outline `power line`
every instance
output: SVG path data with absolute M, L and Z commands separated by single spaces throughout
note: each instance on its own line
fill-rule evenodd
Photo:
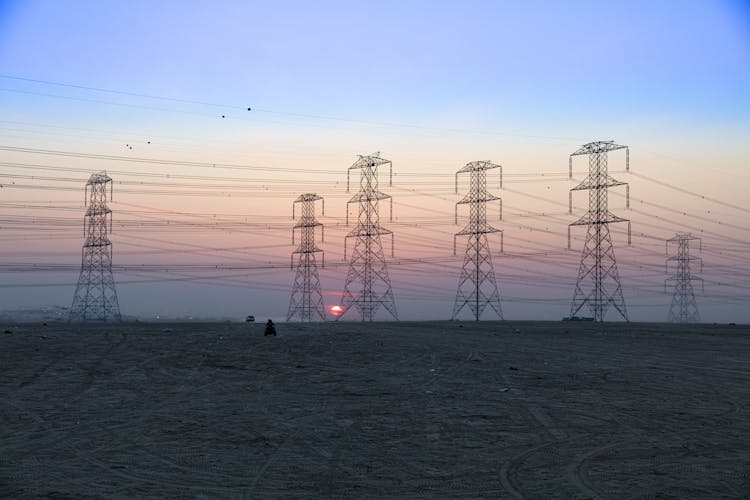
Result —
M 630 171 L 631 175 L 637 177 L 678 192 L 692 196 L 723 206 L 747 213 L 750 213 L 750 208 L 743 207 L 714 198 L 683 188 L 677 186 L 667 182 L 663 181 L 636 172 Z
M 331 170 L 312 170 L 308 168 L 286 168 L 248 165 L 189 161 L 138 157 L 131 157 L 90 153 L 85 153 L 57 150 L 52 150 L 37 148 L 30 148 L 0 145 L 0 150 L 12 152 L 67 157 L 124 162 L 194 167 L 214 169 L 223 169 L 257 171 L 282 172 L 294 172 L 323 174 L 321 173 L 334 174 L 338 172 Z
M 512 133 L 503 131 L 478 130 L 444 127 L 438 127 L 404 123 L 371 121 L 325 115 L 283 111 L 270 109 L 209 102 L 201 100 L 186 99 L 162 96 L 75 84 L 58 82 L 47 80 L 26 78 L 10 75 L 0 75 L 4 79 L 91 91 L 112 94 L 178 103 L 248 111 L 292 117 L 331 121 L 381 127 L 391 127 L 431 131 L 493 136 L 503 136 L 536 139 L 569 141 L 580 142 L 579 138 Z M 74 100 L 163 111 L 196 114 L 200 113 L 164 108 L 153 107 L 59 95 L 11 89 L 0 89 L 6 91 Z

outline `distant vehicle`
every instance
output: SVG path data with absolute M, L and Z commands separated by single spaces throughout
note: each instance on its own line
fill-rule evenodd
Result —
M 253 315 L 248 315 L 246 318 L 246 322 L 255 322 L 255 316 Z
M 593 322 L 595 318 L 591 317 L 585 317 L 573 316 L 571 317 L 565 317 L 561 320 L 566 321 L 589 321 Z

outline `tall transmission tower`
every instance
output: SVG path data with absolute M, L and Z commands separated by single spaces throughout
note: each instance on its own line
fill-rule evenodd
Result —
M 631 244 L 631 225 L 629 220 L 613 215 L 608 208 L 608 188 L 618 186 L 626 185 L 626 207 L 629 208 L 629 184 L 615 180 L 608 173 L 608 152 L 625 148 L 626 156 L 626 171 L 629 171 L 629 148 L 610 141 L 596 141 L 584 145 L 570 156 L 569 161 L 570 178 L 572 178 L 572 170 L 573 156 L 588 155 L 589 163 L 589 172 L 586 178 L 569 192 L 569 211 L 572 215 L 572 191 L 587 190 L 589 194 L 589 205 L 588 212 L 568 227 L 568 248 L 571 248 L 570 226 L 588 226 L 587 235 L 582 253 L 576 285 L 570 313 L 571 319 L 587 304 L 595 321 L 603 321 L 609 306 L 612 305 L 627 322 L 628 317 L 619 276 L 609 227 L 609 223 L 628 222 L 628 244 Z
M 122 321 L 112 270 L 112 244 L 107 235 L 112 229 L 111 211 L 107 205 L 107 188 L 109 184 L 110 198 L 112 193 L 112 180 L 105 172 L 91 174 L 85 188 L 88 204 L 84 219 L 84 232 L 85 240 L 82 250 L 82 265 L 69 317 L 71 322 L 100 321 Z
M 362 156 L 347 170 L 347 191 L 349 191 L 350 175 L 353 170 L 360 170 L 360 190 L 347 203 L 347 226 L 348 224 L 348 206 L 352 203 L 358 203 L 358 216 L 357 225 L 345 238 L 345 259 L 347 254 L 347 242 L 350 237 L 355 239 L 354 245 L 342 299 L 343 310 L 339 318 L 348 312 L 353 306 L 359 311 L 362 321 L 372 321 L 376 312 L 381 306 L 391 314 L 394 319 L 398 320 L 394 297 L 389 277 L 381 239 L 381 235 L 391 235 L 391 255 L 394 254 L 393 233 L 380 225 L 379 202 L 385 199 L 391 199 L 391 220 L 392 218 L 392 197 L 381 192 L 378 187 L 378 166 L 389 165 L 389 185 L 392 185 L 392 162 L 382 158 L 378 152 L 367 156 Z
M 301 214 L 299 222 L 292 228 L 292 244 L 294 244 L 296 230 L 300 231 L 300 242 L 298 247 L 292 254 L 292 268 L 295 254 L 298 256 L 297 261 L 295 278 L 287 315 L 287 322 L 296 316 L 303 322 L 309 322 L 315 319 L 325 322 L 325 309 L 322 296 L 316 257 L 317 252 L 321 254 L 323 268 L 325 264 L 323 250 L 317 247 L 315 240 L 315 231 L 317 227 L 321 227 L 321 241 L 323 241 L 323 225 L 315 219 L 315 202 L 321 199 L 323 216 L 325 211 L 325 200 L 316 194 L 308 193 L 299 196 L 293 203 L 293 218 L 295 218 L 295 209 L 298 203 L 301 205 Z
M 690 252 L 690 240 L 697 240 L 702 247 L 701 239 L 685 233 L 678 233 L 676 236 L 666 241 L 666 252 L 668 256 L 670 243 L 677 244 L 677 254 L 667 258 L 665 271 L 669 274 L 670 263 L 676 263 L 675 273 L 665 280 L 665 293 L 667 284 L 674 281 L 674 289 L 668 317 L 668 321 L 680 323 L 696 323 L 701 321 L 693 289 L 692 281 L 700 281 L 703 288 L 703 279 L 692 275 L 690 267 L 691 261 L 699 261 L 702 269 L 703 263 L 701 257 L 691 257 Z
M 475 161 L 467 164 L 455 173 L 455 188 L 458 195 L 458 175 L 464 173 L 470 173 L 470 190 L 455 206 L 455 223 L 458 223 L 458 205 L 468 204 L 470 208 L 469 222 L 462 230 L 454 235 L 454 255 L 456 255 L 456 236 L 468 236 L 466 250 L 461 273 L 459 280 L 453 313 L 451 319 L 455 320 L 464 307 L 468 305 L 477 322 L 488 305 L 495 312 L 499 319 L 503 319 L 499 293 L 495 277 L 487 234 L 499 232 L 501 237 L 501 253 L 503 249 L 503 232 L 487 224 L 486 204 L 497 199 L 500 203 L 500 220 L 502 220 L 502 199 L 487 192 L 487 170 L 499 169 L 500 177 L 499 187 L 502 188 L 502 166 L 486 161 Z

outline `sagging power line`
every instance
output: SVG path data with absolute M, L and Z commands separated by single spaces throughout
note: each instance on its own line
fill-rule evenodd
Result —
M 720 220 L 715 216 L 707 217 L 699 214 L 698 208 L 692 206 L 686 210 L 676 210 L 664 205 L 643 200 L 634 200 L 641 202 L 643 209 L 634 208 L 632 214 L 640 216 L 638 224 L 648 232 L 636 234 L 635 251 L 639 256 L 621 258 L 618 264 L 628 266 L 628 289 L 633 293 L 639 290 L 661 291 L 663 285 L 661 277 L 650 270 L 656 265 L 661 273 L 662 251 L 653 249 L 651 243 L 657 241 L 663 244 L 666 227 L 672 233 L 675 229 L 690 230 L 704 238 L 706 250 L 724 259 L 734 259 L 740 264 L 745 261 L 738 254 L 744 252 L 747 241 L 732 237 L 724 232 L 720 232 L 717 228 L 743 228 L 741 222 L 734 224 L 730 221 Z M 222 214 L 218 217 L 205 210 L 193 212 L 170 212 L 154 208 L 147 211 L 121 211 L 129 215 L 125 219 L 117 218 L 116 227 L 124 229 L 124 237 L 130 238 L 137 233 L 139 237 L 147 235 L 147 231 L 167 233 L 171 236 L 175 233 L 195 234 L 199 231 L 203 234 L 208 229 L 222 231 L 228 235 L 233 233 L 244 234 L 249 230 L 264 231 L 265 236 L 282 238 L 277 234 L 266 234 L 267 230 L 279 232 L 285 226 L 271 222 L 256 222 L 260 220 L 272 221 L 274 216 L 265 213 L 257 214 L 237 214 L 236 218 L 231 214 Z M 453 234 L 448 228 L 436 230 L 432 227 L 444 225 L 441 221 L 447 221 L 447 212 L 442 216 L 427 204 L 423 205 L 413 202 L 412 205 L 398 204 L 410 208 L 417 208 L 429 211 L 432 215 L 428 217 L 409 217 L 395 222 L 403 227 L 424 228 L 419 234 L 412 232 L 403 235 L 409 245 L 419 245 L 422 252 L 432 248 L 444 248 L 447 236 Z M 3 217 L 2 223 L 4 231 L 2 237 L 7 241 L 26 239 L 21 231 L 25 228 L 38 234 L 45 233 L 45 238 L 52 236 L 60 239 L 65 238 L 66 228 L 74 223 L 73 219 L 58 216 L 44 217 L 33 217 L 27 214 L 10 214 Z M 519 224 L 514 220 L 513 225 L 528 231 L 542 231 L 551 236 L 564 237 L 560 224 L 570 222 L 561 220 L 556 213 L 545 211 L 538 213 L 529 213 L 524 216 L 525 225 Z M 543 238 L 525 240 L 513 234 L 512 247 L 527 249 L 532 252 L 557 252 L 557 246 L 547 244 Z M 210 191 L 207 185 L 200 185 L 202 192 L 188 192 L 195 195 L 208 196 L 213 188 L 222 189 L 232 187 L 227 183 L 235 177 L 214 177 L 210 175 L 185 175 L 179 174 L 181 179 L 188 179 L 214 181 L 222 184 L 212 184 Z M 747 277 L 741 268 L 738 272 L 726 272 L 718 278 L 718 285 L 738 288 Z M 404 196 L 427 196 L 448 201 L 447 196 L 436 196 L 432 190 L 417 187 L 421 184 L 417 182 L 414 190 L 410 187 L 404 188 Z M 550 202 L 549 198 L 534 192 L 530 193 L 517 190 L 506 189 L 508 196 L 519 195 L 535 200 Z M 180 252 L 208 256 L 218 251 L 225 252 L 227 248 L 219 248 L 227 243 L 220 243 L 213 248 L 206 248 L 206 252 L 201 253 L 191 248 L 181 249 Z M 568 266 L 567 259 L 554 260 L 544 257 L 546 263 L 552 266 L 557 266 L 558 274 L 565 274 L 574 270 L 563 269 L 559 266 Z M 531 271 L 526 279 L 534 286 L 548 283 L 550 274 L 534 276 Z M 517 260 L 515 265 L 520 269 L 531 260 L 530 269 L 535 265 L 533 256 L 526 251 L 527 255 L 515 254 L 527 260 L 524 264 Z M 718 200 L 706 198 L 696 193 L 678 189 L 681 193 L 699 197 L 707 203 L 719 204 Z M 182 192 L 186 186 L 181 183 L 164 182 L 163 186 Z M 33 271 L 52 272 L 31 262 L 22 272 Z M 253 252 L 253 257 L 259 257 L 270 262 L 278 255 L 272 252 L 266 255 Z M 70 210 L 76 207 L 44 206 L 40 205 L 33 208 L 52 210 Z M 137 190 L 125 191 L 153 196 L 164 191 Z M 458 261 L 442 268 L 452 273 L 459 273 Z M 738 255 L 729 255 L 726 244 L 733 242 L 740 246 L 734 251 Z M 691 218 L 691 220 L 664 217 L 666 211 Z M 513 214 L 513 198 L 510 205 L 506 205 L 506 215 L 514 215 L 514 219 L 522 214 Z M 53 189 L 62 191 L 69 189 L 59 186 L 39 186 L 38 189 Z M 274 197 L 285 195 L 272 188 L 267 194 Z M 171 254 L 175 252 L 167 248 L 160 248 L 155 253 Z M 710 226 L 705 228 L 698 223 L 708 223 L 716 225 L 716 230 L 712 232 Z M 72 178 L 45 179 L 56 182 L 77 180 Z M 32 208 L 26 204 L 11 207 L 15 210 Z M 725 203 L 720 203 L 727 208 L 738 209 L 743 208 Z M 28 180 L 42 181 L 45 176 L 34 176 Z M 26 163 L 13 163 L 18 168 L 28 168 Z M 8 175 L 7 178 L 16 177 L 24 179 L 30 177 L 23 174 L 19 176 Z M 397 291 L 402 289 L 397 278 L 394 282 Z M 661 264 L 642 261 L 642 259 L 658 260 Z M 718 273 L 721 268 L 714 265 L 711 272 Z M 169 213 L 179 214 L 179 218 L 164 216 Z M 17 272 L 16 268 L 11 266 L 5 272 Z M 338 224 L 328 224 L 334 232 Z M 203 269 L 201 264 L 191 268 L 197 270 Z M 509 260 L 507 269 L 512 270 L 513 265 Z M 279 268 L 289 266 L 280 261 Z M 331 248 L 335 255 L 341 249 Z M 115 270 L 119 275 L 121 266 L 116 266 Z M 137 176 L 138 172 L 132 171 L 128 175 Z M 333 219 L 343 219 L 343 213 Z M 19 252 L 18 258 L 25 256 L 24 252 Z M 220 271 L 222 267 L 208 266 Z M 613 228 L 611 233 L 618 234 L 618 230 Z M 145 267 L 148 272 L 157 272 L 152 269 Z M 142 184 L 130 181 L 130 185 Z M 169 178 L 171 174 L 160 174 Z M 197 183 L 189 187 L 200 187 Z M 706 213 L 714 212 L 712 205 L 710 210 Z M 128 255 L 126 251 L 117 255 Z M 338 263 L 334 263 L 331 267 L 336 268 Z M 80 169 L 66 169 L 74 172 Z M 22 286 L 20 285 L 8 284 L 7 286 Z M 389 260 L 389 267 L 394 263 Z M 661 307 L 667 305 L 665 300 Z M 157 175 L 152 172 L 148 176 Z M 199 220 L 191 220 L 192 216 Z M 148 182 L 143 186 L 150 186 Z M 5 185 L 6 189 L 12 186 Z M 298 195 L 299 191 L 292 194 Z M 208 217 L 213 217 L 209 222 Z M 222 242 L 227 240 L 222 237 Z M 18 183 L 14 187 L 19 188 Z M 235 196 L 236 191 L 231 195 Z M 510 255 L 514 255 L 512 250 Z

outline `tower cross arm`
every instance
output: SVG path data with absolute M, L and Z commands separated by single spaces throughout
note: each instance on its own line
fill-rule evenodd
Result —
M 615 144 L 614 141 L 595 141 L 581 146 L 580 148 L 570 155 L 571 156 L 584 155 L 607 152 L 622 149 L 627 149 L 629 146 Z
M 473 192 L 469 192 L 465 197 L 456 203 L 458 205 L 462 204 L 475 203 L 480 203 L 492 201 L 501 199 L 501 198 L 485 191 L 479 195 Z
M 623 222 L 629 222 L 629 219 L 622 218 L 611 213 L 612 212 L 608 212 L 603 216 L 596 217 L 590 212 L 588 212 L 585 214 L 575 222 L 569 224 L 569 226 L 582 226 L 596 224 L 603 224 Z
M 294 201 L 294 203 L 307 202 L 312 202 L 323 199 L 323 197 L 313 193 L 306 193 L 298 196 Z
M 300 245 L 297 249 L 292 252 L 292 254 L 313 253 L 323 252 L 324 251 L 312 243 L 312 245 L 308 244 L 307 245 L 303 244 L 300 244 Z
M 455 173 L 458 174 L 467 172 L 471 172 L 484 171 L 503 167 L 499 164 L 496 164 L 489 161 L 474 161 L 467 164 Z
M 376 152 L 370 155 L 359 155 L 359 159 L 355 163 L 349 167 L 349 171 L 350 170 L 383 165 L 392 163 L 391 161 L 380 157 L 380 152 Z
M 694 281 L 698 281 L 703 282 L 704 280 L 703 278 L 691 275 L 683 276 L 684 275 L 675 274 L 665 279 L 665 282 Z
M 624 185 L 628 185 L 628 183 L 617 180 L 610 176 L 606 176 L 603 181 L 599 181 L 590 177 L 592 176 L 587 176 L 582 182 L 573 188 L 570 189 L 570 191 L 584 190 L 605 188 L 621 186 Z
M 672 256 L 665 259 L 668 261 L 703 261 L 702 257 L 692 256 Z
M 86 211 L 86 216 L 102 215 L 106 215 L 112 213 L 112 210 L 105 206 L 89 205 Z
M 107 174 L 103 172 L 101 173 L 92 173 L 86 185 L 100 184 L 113 181 Z
M 294 229 L 302 228 L 315 227 L 323 226 L 324 225 L 316 220 L 311 221 L 313 222 L 306 221 L 302 221 L 294 225 L 293 228 Z
M 472 226 L 471 222 L 464 229 L 454 234 L 457 236 L 472 235 L 502 232 L 502 230 L 496 228 L 488 224 L 485 224 L 478 228 Z
M 367 236 L 384 235 L 393 234 L 393 232 L 379 225 L 371 224 L 369 228 L 362 226 L 358 226 L 352 229 L 345 237 L 346 238 L 356 237 L 361 236 Z
M 701 240 L 701 238 L 699 237 L 693 236 L 692 234 L 688 233 L 686 234 L 679 234 L 665 241 L 670 242 L 675 242 L 693 240 Z
M 381 200 L 390 198 L 392 196 L 379 191 L 360 191 L 351 198 L 347 203 L 358 203 L 364 201 Z

